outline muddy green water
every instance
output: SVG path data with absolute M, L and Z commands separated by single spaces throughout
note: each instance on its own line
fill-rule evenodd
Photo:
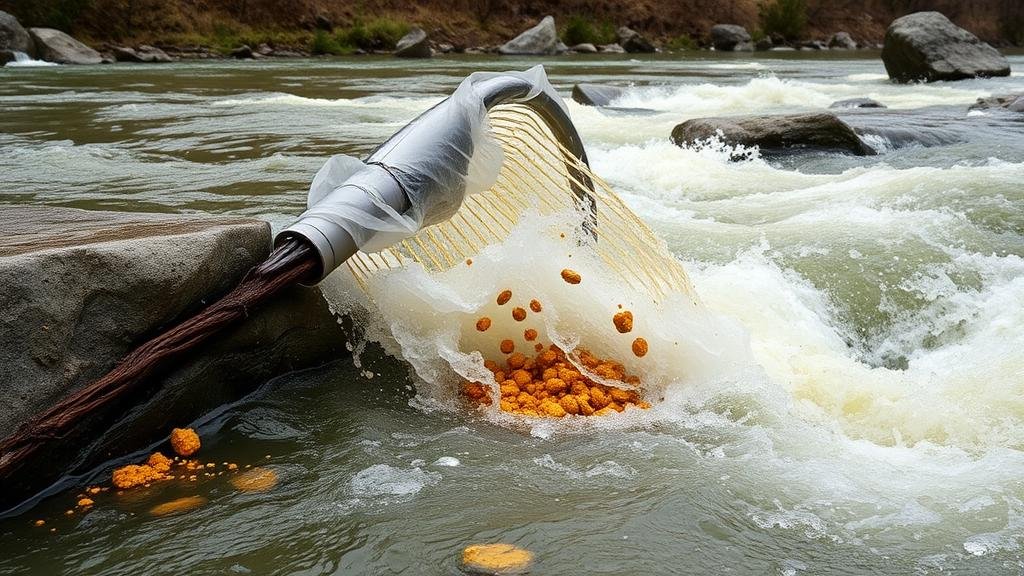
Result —
M 657 406 L 589 423 L 509 422 L 459 407 L 429 384 L 443 347 L 401 331 L 405 316 L 443 332 L 455 293 L 464 312 L 491 298 L 495 282 L 528 283 L 533 269 L 508 260 L 505 277 L 457 286 L 439 280 L 432 301 L 399 294 L 409 313 L 369 320 L 394 333 L 391 358 L 373 347 L 324 369 L 285 377 L 201 422 L 204 460 L 269 466 L 282 480 L 270 492 L 238 492 L 223 475 L 190 483 L 164 483 L 123 496 L 101 493 L 91 511 L 65 516 L 77 491 L 55 496 L 22 515 L 0 521 L 0 574 L 460 574 L 461 548 L 477 542 L 511 542 L 535 552 L 534 574 L 1019 574 L 1024 568 L 1024 124 L 1024 115 L 966 111 L 977 97 L 1024 90 L 1024 77 L 905 86 L 889 84 L 877 55 L 797 54 L 565 59 L 544 62 L 556 87 L 566 92 L 575 81 L 634 85 L 617 105 L 646 111 L 603 112 L 569 104 L 597 171 L 682 259 L 710 313 L 709 320 L 651 333 L 652 352 L 675 341 L 706 353 L 701 365 L 661 366 L 671 377 Z M 279 228 L 302 210 L 311 176 L 331 153 L 364 154 L 476 70 L 524 69 L 538 60 L 466 58 L 409 63 L 388 59 L 188 63 L 159 66 L 0 68 L 0 201 L 114 210 L 233 214 L 265 218 Z M 869 142 L 884 153 L 861 158 L 826 155 L 767 158 L 714 145 L 682 150 L 667 141 L 673 125 L 691 117 L 825 109 L 836 99 L 872 96 L 901 114 L 880 119 L 866 112 L 850 120 L 884 127 Z M 187 514 L 156 518 L 152 506 L 188 494 L 206 497 L 208 504 Z M 943 134 L 942 146 L 903 145 L 891 138 L 894 129 Z M 569 310 L 572 300 L 550 292 L 550 306 Z M 1013 56 L 1011 66 L 1024 71 L 1024 57 Z

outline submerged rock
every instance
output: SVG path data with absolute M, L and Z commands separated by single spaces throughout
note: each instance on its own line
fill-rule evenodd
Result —
M 1024 93 L 1013 93 L 980 98 L 977 99 L 976 103 L 970 106 L 968 110 L 983 110 L 993 108 L 1009 108 L 1014 105 L 1020 103 L 1024 98 Z
M 957 26 L 939 12 L 918 12 L 896 19 L 887 30 L 881 56 L 890 78 L 900 82 L 955 80 L 977 77 L 1007 76 L 1011 73 L 1009 63 L 995 48 L 977 38 L 974 34 Z
M 396 57 L 409 58 L 430 58 L 432 54 L 427 34 L 422 28 L 414 27 L 404 36 L 398 41 L 394 54 Z
M 559 43 L 554 18 L 550 15 L 544 17 L 537 25 L 525 31 L 515 38 L 501 46 L 498 50 L 501 55 L 553 55 L 559 53 Z
M 621 26 L 617 31 L 618 44 L 622 47 L 625 52 L 632 53 L 652 53 L 656 52 L 656 48 L 653 43 L 636 31 L 626 26 Z
M 14 52 L 22 52 L 32 57 L 35 53 L 34 43 L 29 33 L 14 16 L 4 11 L 0 11 L 0 50 L 4 50 Z
M 80 64 L 85 65 L 102 63 L 103 57 L 95 50 L 76 40 L 70 36 L 58 30 L 47 28 L 30 28 L 29 32 L 35 44 L 37 57 L 42 60 L 63 64 Z
M 832 113 L 806 113 L 800 114 L 765 116 L 751 116 L 691 119 L 676 126 L 671 133 L 672 142 L 680 146 L 692 144 L 718 136 L 727 145 L 757 146 L 764 152 L 776 152 L 792 149 L 802 149 L 841 152 L 859 155 L 871 155 L 876 153 L 860 139 L 851 127 Z
M 595 106 L 607 106 L 617 98 L 624 94 L 625 90 L 622 88 L 614 86 L 593 84 L 575 84 L 572 90 L 572 98 L 577 102 L 584 105 Z
M 46 207 L 9 206 L 0 208 L 5 233 L 0 239 L 0 413 L 0 438 L 7 437 L 20 425 L 110 370 L 134 345 L 233 288 L 250 267 L 262 261 L 270 250 L 270 231 L 267 223 L 243 219 L 105 212 Z M 318 364 L 344 354 L 341 330 L 317 289 L 294 287 L 266 306 L 253 311 L 246 322 L 231 328 L 148 379 L 140 393 L 81 424 L 40 461 L 30 462 L 0 493 L 0 511 L 38 491 L 73 469 L 88 469 L 115 454 L 129 453 L 164 437 L 171 428 L 193 420 L 209 410 L 244 395 L 276 375 Z
M 886 106 L 871 98 L 861 97 L 859 98 L 854 98 L 846 99 L 834 102 L 828 107 L 831 109 L 869 108 L 887 108 Z
M 719 24 L 712 27 L 711 32 L 711 36 L 712 44 L 716 50 L 723 51 L 754 51 L 754 46 L 751 37 L 747 30 L 743 26 L 732 24 Z

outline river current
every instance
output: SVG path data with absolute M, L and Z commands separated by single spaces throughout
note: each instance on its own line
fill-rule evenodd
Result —
M 967 109 L 978 97 L 1024 91 L 1024 76 L 911 86 L 890 84 L 876 52 L 572 58 L 543 62 L 554 85 L 566 95 L 575 82 L 604 82 L 631 86 L 610 112 L 568 103 L 595 169 L 663 240 L 688 271 L 708 316 L 646 307 L 635 296 L 604 285 L 592 298 L 626 298 L 651 342 L 651 356 L 674 345 L 684 351 L 657 365 L 663 399 L 650 408 L 586 422 L 522 421 L 466 410 L 434 381 L 453 309 L 469 313 L 503 287 L 533 293 L 566 319 L 589 307 L 543 273 L 551 250 L 525 226 L 473 270 L 430 280 L 403 271 L 376 295 L 381 308 L 362 315 L 384 346 L 350 343 L 357 355 L 318 370 L 283 377 L 201 422 L 205 459 L 271 466 L 282 480 L 272 491 L 246 494 L 217 479 L 196 485 L 155 487 L 121 499 L 104 496 L 90 512 L 64 515 L 75 494 L 55 496 L 21 516 L 0 520 L 0 573 L 458 574 L 461 549 L 478 542 L 506 541 L 533 551 L 536 574 L 1019 574 L 1024 568 L 1024 129 L 1024 116 Z M 303 210 L 307 185 L 325 158 L 337 152 L 362 156 L 477 70 L 526 69 L 538 60 L 465 57 L 416 62 L 368 58 L 90 67 L 0 68 L 0 201 L 111 210 L 226 214 L 264 218 L 279 228 Z M 872 97 L 889 110 L 842 112 L 853 124 L 879 126 L 873 157 L 810 154 L 772 157 L 715 143 L 680 149 L 668 140 L 673 126 L 691 117 L 821 110 L 850 97 Z M 151 506 L 182 494 L 201 494 L 209 503 L 187 514 L 153 518 Z M 352 307 L 352 283 L 337 277 L 329 287 L 337 300 Z M 942 139 L 928 147 L 887 137 L 898 132 Z M 604 336 L 596 329 L 585 335 L 599 348 Z M 1024 57 L 1013 56 L 1010 65 L 1024 71 Z M 57 532 L 31 526 L 40 517 Z

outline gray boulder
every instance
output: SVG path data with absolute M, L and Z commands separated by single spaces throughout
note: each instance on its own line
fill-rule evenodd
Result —
M 857 155 L 871 155 L 876 152 L 861 140 L 850 126 L 831 113 L 807 113 L 801 114 L 766 116 L 751 116 L 691 119 L 678 125 L 673 129 L 671 137 L 673 142 L 680 146 L 693 144 L 717 136 L 729 145 L 758 146 L 762 152 L 775 153 L 796 150 L 812 150 L 849 153 Z
M 757 41 L 754 45 L 755 51 L 766 51 L 771 50 L 773 46 L 773 42 L 770 37 L 765 36 Z
M 632 53 L 652 53 L 656 52 L 656 48 L 653 43 L 636 31 L 622 25 L 617 31 L 618 44 L 622 47 L 625 52 Z
M 854 50 L 858 48 L 857 44 L 847 32 L 842 31 L 834 34 L 829 40 L 827 45 L 830 49 L 849 50 Z
M 513 39 L 499 47 L 498 52 L 504 55 L 553 55 L 559 52 L 559 43 L 554 18 L 550 15 L 544 17 L 537 25 L 525 31 Z
M 731 24 L 719 24 L 712 27 L 711 32 L 711 36 L 712 44 L 716 50 L 723 51 L 754 51 L 754 46 L 751 37 L 747 30 L 742 26 Z
M 611 43 L 613 44 L 599 45 L 598 49 L 600 53 L 613 53 L 617 54 L 626 53 L 622 46 L 617 43 Z
M 167 63 L 175 61 L 161 49 L 147 45 L 142 45 L 137 48 L 125 47 L 114 47 L 112 51 L 116 61 L 121 62 L 156 63 Z
M 890 79 L 901 82 L 954 80 L 977 77 L 1007 76 L 1011 73 L 1009 63 L 995 48 L 980 40 L 973 34 L 955 25 L 939 12 L 917 12 L 897 19 L 888 27 L 881 56 Z
M 245 219 L 102 212 L 46 207 L 0 206 L 4 234 L 0 235 L 0 414 L 0 438 L 6 438 L 20 425 L 107 372 L 136 344 L 231 289 L 250 268 L 268 256 L 271 239 L 267 223 Z M 295 287 L 268 305 L 251 311 L 250 317 L 146 379 L 143 389 L 122 403 L 96 413 L 49 448 L 44 458 L 28 462 L 14 476 L 3 479 L 0 511 L 45 487 L 66 472 L 86 470 L 116 455 L 130 453 L 164 437 L 171 427 L 185 425 L 213 408 L 237 399 L 278 375 L 344 356 L 342 331 L 317 288 Z
M 100 64 L 104 58 L 96 51 L 66 34 L 58 30 L 47 28 L 30 28 L 29 32 L 34 42 L 37 57 L 42 60 L 64 64 L 79 64 L 83 65 Z
M 418 27 L 414 27 L 404 36 L 398 41 L 394 54 L 396 57 L 409 58 L 431 58 L 432 52 L 429 43 L 428 37 L 425 31 Z
M 573 100 L 583 105 L 596 106 L 608 106 L 613 101 L 625 93 L 624 89 L 619 87 L 613 86 L 593 84 L 575 84 L 572 90 L 572 96 Z
M 570 50 L 577 53 L 591 54 L 599 52 L 597 48 L 593 43 L 582 43 L 572 46 Z
M 0 66 L 7 64 L 5 63 L 16 61 L 17 57 L 16 53 L 13 51 L 4 49 L 0 49 Z
M 870 98 L 863 97 L 859 98 L 854 98 L 846 99 L 834 102 L 828 107 L 831 109 L 841 109 L 864 108 L 887 108 L 886 106 L 877 101 Z
M 0 50 L 5 50 L 15 52 L 22 52 L 32 56 L 35 54 L 34 42 L 29 33 L 19 22 L 14 16 L 4 11 L 0 11 Z

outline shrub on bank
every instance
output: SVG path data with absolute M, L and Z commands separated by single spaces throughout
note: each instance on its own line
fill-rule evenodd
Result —
M 806 0 L 770 0 L 760 5 L 759 15 L 763 32 L 769 36 L 778 36 L 791 41 L 801 39 L 808 20 Z
M 570 46 L 587 43 L 598 45 L 614 43 L 618 39 L 613 25 L 607 22 L 597 24 L 582 16 L 577 15 L 569 17 L 561 35 L 564 43 Z

